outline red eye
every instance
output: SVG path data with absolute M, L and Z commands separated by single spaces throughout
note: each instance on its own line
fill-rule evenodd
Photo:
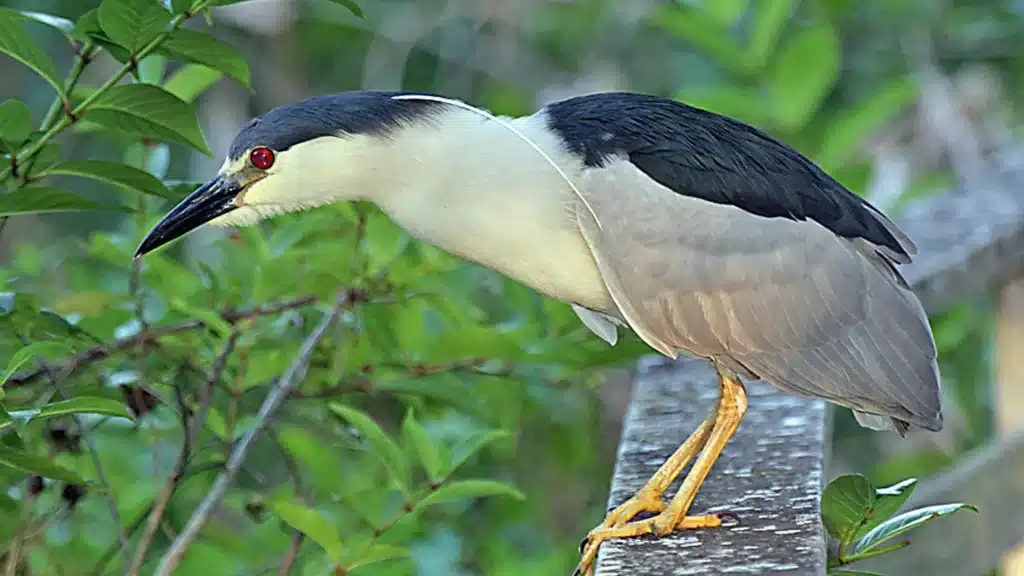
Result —
M 255 167 L 261 170 L 268 170 L 273 165 L 275 157 L 274 153 L 271 149 L 264 147 L 260 147 L 252 150 L 250 154 L 250 161 Z

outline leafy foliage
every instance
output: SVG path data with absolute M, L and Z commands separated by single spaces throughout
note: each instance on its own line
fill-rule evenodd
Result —
M 821 504 L 821 516 L 829 535 L 840 541 L 837 556 L 829 560 L 829 575 L 871 574 L 845 568 L 850 564 L 863 559 L 895 551 L 909 544 L 907 540 L 891 541 L 915 528 L 940 517 L 965 509 L 977 512 L 975 506 L 959 503 L 924 507 L 896 514 L 910 497 L 916 484 L 916 479 L 909 479 L 889 487 L 877 488 L 864 476 L 857 474 L 839 476 L 830 482 L 824 491 Z

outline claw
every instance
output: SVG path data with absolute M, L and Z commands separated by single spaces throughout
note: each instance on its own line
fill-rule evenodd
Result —
M 722 527 L 730 528 L 741 525 L 742 523 L 740 516 L 732 512 L 728 511 L 722 511 L 714 514 L 722 521 Z M 731 520 L 731 523 L 726 523 L 727 519 Z

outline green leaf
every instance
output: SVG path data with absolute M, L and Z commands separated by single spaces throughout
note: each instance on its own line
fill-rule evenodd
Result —
M 0 52 L 4 53 L 32 69 L 54 87 L 57 92 L 63 94 L 64 88 L 63 83 L 52 60 L 39 45 L 35 43 L 23 28 L 22 24 L 28 19 L 21 14 L 8 9 L 0 8 Z
M 45 356 L 56 351 L 62 352 L 66 352 L 70 351 L 69 346 L 60 341 L 39 341 L 27 345 L 16 351 L 8 361 L 7 366 L 0 380 L 1 387 L 22 365 L 38 356 Z
M 403 432 L 415 451 L 425 471 L 432 482 L 437 482 L 444 476 L 444 466 L 441 455 L 440 444 L 433 439 L 415 417 L 414 413 L 410 408 L 403 423 Z
M 169 199 L 174 199 L 170 192 L 158 179 L 147 172 L 122 163 L 98 160 L 80 159 L 66 161 L 50 168 L 45 172 L 49 175 L 68 175 L 89 178 L 101 181 L 129 191 L 137 191 L 156 196 Z
M 167 27 L 171 20 L 171 14 L 155 0 L 103 0 L 100 4 L 97 15 L 100 27 L 111 40 L 133 53 L 137 51 L 156 38 Z
M 484 479 L 471 479 L 448 482 L 429 494 L 419 503 L 418 507 L 424 507 L 444 502 L 498 495 L 508 496 L 521 501 L 525 499 L 524 495 L 512 485 L 496 481 Z
M 212 86 L 223 76 L 222 72 L 197 64 L 187 64 L 177 69 L 164 83 L 164 89 L 187 103 L 193 103 L 196 98 Z
M 86 113 L 88 119 L 109 129 L 142 136 L 151 136 L 192 146 L 206 154 L 211 155 L 201 131 L 195 114 L 191 106 L 159 86 L 144 84 L 127 84 L 115 86 L 95 100 Z
M 852 542 L 854 534 L 865 520 L 866 514 L 875 501 L 875 492 L 869 480 L 862 475 L 853 474 L 838 477 L 827 485 L 822 495 L 821 504 L 821 514 L 823 522 L 830 535 L 840 540 L 844 545 Z
M 948 515 L 963 509 L 979 512 L 976 507 L 961 503 L 952 503 L 925 507 L 903 513 L 884 522 L 866 534 L 857 544 L 853 551 L 854 555 L 864 553 L 876 548 L 885 542 L 920 526 L 939 517 Z
M 872 90 L 871 95 L 853 107 L 841 109 L 826 125 L 822 148 L 814 158 L 827 172 L 839 169 L 870 135 L 884 126 L 917 98 L 918 86 L 912 77 L 906 76 L 891 81 L 880 89 Z
M 355 559 L 355 560 L 345 563 L 345 567 L 350 571 L 357 568 L 389 560 L 408 557 L 410 552 L 407 549 L 391 545 L 376 543 L 375 544 Z
M 34 409 L 10 411 L 11 416 L 26 423 L 36 420 L 80 413 L 96 414 L 133 419 L 122 402 L 111 398 L 82 396 L 63 401 L 50 403 Z
M 409 466 L 400 447 L 374 420 L 364 413 L 354 408 L 338 403 L 332 403 L 328 406 L 334 413 L 346 421 L 357 430 L 366 441 L 370 449 L 381 461 L 388 472 L 390 477 L 403 492 L 407 490 L 408 484 Z
M 176 58 L 200 64 L 221 72 L 235 79 L 247 88 L 250 84 L 250 72 L 247 62 L 239 51 L 235 47 L 221 41 L 208 34 L 188 29 L 179 29 L 170 35 L 161 45 L 161 50 Z
M 63 33 L 69 40 L 80 39 L 80 35 L 76 33 L 74 21 L 50 14 L 23 10 L 19 12 L 24 17 L 51 27 Z
M 828 576 L 884 576 L 878 573 L 840 568 L 830 568 L 827 572 Z
M 865 515 L 865 521 L 852 536 L 850 540 L 856 540 L 863 537 L 866 533 L 892 516 L 902 507 L 912 494 L 916 485 L 916 479 L 911 478 L 891 486 L 876 489 L 874 502 Z
M 217 310 L 205 308 L 194 307 L 190 305 L 183 300 L 176 298 L 172 298 L 169 303 L 171 307 L 190 316 L 197 318 L 203 321 L 206 327 L 222 338 L 229 336 L 234 330 L 233 326 L 226 320 L 221 315 Z
M 708 0 L 700 4 L 700 9 L 720 25 L 724 27 L 729 27 L 733 26 L 738 18 L 743 14 L 747 7 L 748 0 Z
M 96 203 L 69 192 L 50 186 L 32 184 L 5 195 L 0 195 L 0 216 L 88 210 L 107 210 L 131 212 L 130 208 L 123 206 Z
M 462 439 L 452 447 L 452 460 L 450 471 L 455 471 L 461 466 L 471 457 L 490 444 L 498 440 L 510 437 L 510 433 L 503 430 L 487 430 L 489 431 L 476 432 Z
M 33 474 L 81 485 L 84 481 L 77 473 L 58 465 L 43 457 L 28 454 L 0 444 L 0 465 L 9 468 L 28 474 Z
M 332 0 L 332 2 L 339 4 L 347 8 L 352 14 L 361 19 L 364 19 L 365 17 L 363 12 L 359 5 L 353 0 Z
M 31 113 L 28 107 L 18 100 L 11 99 L 0 104 L 0 139 L 10 144 L 12 148 L 19 146 L 28 138 L 32 131 L 32 124 Z
M 830 24 L 821 24 L 797 32 L 782 50 L 772 73 L 772 86 L 776 103 L 774 116 L 778 124 L 786 130 L 796 130 L 804 126 L 818 110 L 838 78 L 840 61 L 839 42 L 836 32 Z
M 759 0 L 754 12 L 751 35 L 746 53 L 746 59 L 751 70 L 758 71 L 763 68 L 775 51 L 777 42 L 792 11 L 795 0 Z
M 338 560 L 342 552 L 342 542 L 333 524 L 327 519 L 314 510 L 303 505 L 282 501 L 270 502 L 269 507 L 286 523 L 306 536 L 323 548 L 332 559 Z
M 653 22 L 662 28 L 678 36 L 713 57 L 717 63 L 735 73 L 744 73 L 746 64 L 739 49 L 719 23 L 709 15 L 692 7 L 666 3 L 660 5 L 652 11 Z

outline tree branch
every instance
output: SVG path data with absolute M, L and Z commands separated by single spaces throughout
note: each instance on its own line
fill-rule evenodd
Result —
M 343 290 L 339 294 L 337 302 L 320 324 L 305 340 L 296 358 L 269 393 L 260 408 L 255 424 L 236 445 L 223 470 L 216 480 L 211 490 L 195 510 L 184 529 L 179 533 L 162 559 L 156 572 L 157 576 L 169 576 L 180 563 L 184 555 L 210 517 L 245 460 L 250 445 L 255 437 L 267 424 L 270 418 L 279 406 L 299 384 L 304 376 L 314 349 L 344 309 L 348 308 L 352 301 L 348 290 Z
M 152 343 L 164 337 L 181 332 L 203 328 L 207 325 L 202 320 L 195 319 L 180 323 L 156 327 L 142 331 L 134 335 L 90 348 L 73 356 L 63 364 L 42 366 L 31 372 L 10 377 L 4 387 L 9 388 L 25 385 L 44 375 L 47 369 L 54 370 L 66 376 L 85 366 L 108 357 L 118 352 L 130 349 L 144 343 Z M 282 301 L 245 310 L 229 310 L 222 313 L 221 317 L 226 321 L 233 324 L 243 320 L 261 316 L 272 315 L 318 302 L 315 296 L 309 295 L 293 299 Z

